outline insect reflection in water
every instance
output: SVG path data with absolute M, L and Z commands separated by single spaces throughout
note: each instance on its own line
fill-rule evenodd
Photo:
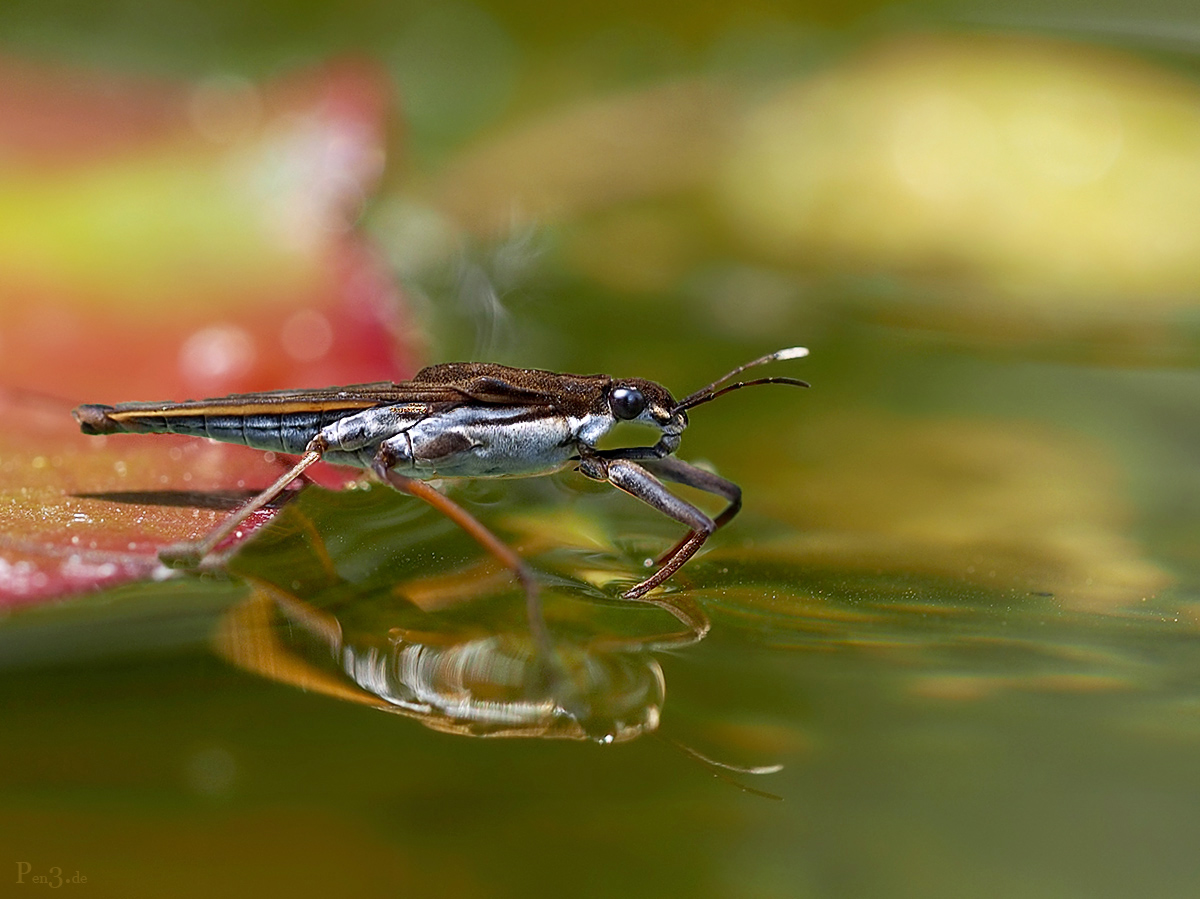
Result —
M 338 616 L 264 580 L 249 576 L 250 597 L 227 613 L 215 635 L 215 649 L 228 661 L 251 673 L 336 699 L 403 715 L 437 731 L 475 737 L 517 737 L 619 743 L 657 732 L 665 699 L 665 675 L 651 651 L 678 648 L 698 642 L 708 633 L 710 622 L 699 606 L 682 596 L 652 600 L 685 625 L 684 629 L 638 637 L 598 635 L 585 642 L 558 641 L 552 672 L 531 634 L 523 630 L 487 630 L 477 626 L 432 631 L 393 627 L 382 633 L 346 629 Z M 729 774 L 754 775 L 778 772 L 780 765 L 742 767 L 715 760 L 665 736 L 663 741 L 743 792 L 775 800 L 781 797 L 737 781 Z
M 694 622 L 687 631 L 633 638 L 598 637 L 585 643 L 561 641 L 557 645 L 555 677 L 548 677 L 544 662 L 528 632 L 484 629 L 479 626 L 425 630 L 397 627 L 375 634 L 345 627 L 338 616 L 268 582 L 250 578 L 251 596 L 225 616 L 216 638 L 217 652 L 234 664 L 259 675 L 331 697 L 410 717 L 435 730 L 469 736 L 569 739 L 610 743 L 627 741 L 657 729 L 666 690 L 662 669 L 648 650 L 681 647 L 700 640 L 708 630 L 707 617 L 694 618 L 694 610 L 679 608 L 677 617 Z

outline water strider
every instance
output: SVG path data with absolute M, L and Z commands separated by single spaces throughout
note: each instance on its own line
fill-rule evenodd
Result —
M 708 537 L 741 509 L 741 489 L 730 481 L 672 457 L 688 424 L 687 410 L 734 390 L 768 382 L 808 387 L 796 378 L 772 377 L 729 383 L 735 376 L 754 366 L 808 355 L 804 347 L 793 347 L 759 357 L 677 402 L 665 387 L 645 379 L 559 373 L 487 363 L 450 363 L 426 367 L 411 380 L 315 390 L 260 392 L 199 401 L 81 405 L 72 412 L 86 434 L 163 433 L 190 435 L 301 456 L 294 466 L 199 542 L 166 548 L 160 555 L 167 563 L 198 563 L 211 554 L 250 514 L 267 505 L 318 460 L 365 468 L 400 491 L 421 498 L 445 514 L 516 574 L 523 587 L 535 640 L 549 653 L 550 642 L 540 615 L 535 578 L 521 557 L 457 504 L 425 482 L 430 479 L 533 476 L 549 474 L 575 462 L 583 476 L 612 484 L 688 527 L 688 533 L 659 560 L 659 569 L 622 595 L 636 600 L 667 580 L 696 553 Z M 658 429 L 662 434 L 654 445 L 600 450 L 596 443 L 620 421 L 638 422 Z M 723 497 L 727 507 L 714 518 L 665 489 L 664 479 Z

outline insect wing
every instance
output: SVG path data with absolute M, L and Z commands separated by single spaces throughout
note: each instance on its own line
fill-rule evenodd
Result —
M 522 406 L 547 406 L 554 405 L 554 397 L 540 391 L 511 383 L 499 378 L 487 376 L 481 376 L 470 380 L 458 389 L 473 402 L 489 405 Z
M 231 395 L 224 397 L 176 402 L 134 402 L 117 404 L 108 415 L 117 420 L 148 415 L 164 416 L 285 414 L 307 412 L 348 414 L 371 407 L 408 404 L 425 404 L 432 408 L 458 405 L 470 399 L 461 389 L 448 386 L 415 384 L 411 382 L 380 382 L 369 384 L 310 390 L 285 390 Z

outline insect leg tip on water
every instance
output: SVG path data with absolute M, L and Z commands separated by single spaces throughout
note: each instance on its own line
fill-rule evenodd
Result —
M 657 585 L 646 586 L 643 582 L 638 584 L 619 595 L 621 599 L 630 600 L 640 600 Z
M 183 543 L 171 544 L 160 549 L 157 554 L 160 562 L 167 568 L 177 570 L 193 570 L 201 567 L 207 555 L 193 543 Z

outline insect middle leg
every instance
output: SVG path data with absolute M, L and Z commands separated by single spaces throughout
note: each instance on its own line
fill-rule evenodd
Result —
M 379 478 L 399 491 L 424 500 L 456 524 L 499 561 L 513 572 L 520 583 L 525 594 L 529 628 L 543 660 L 552 660 L 554 656 L 549 633 L 543 618 L 537 584 L 530 568 L 518 554 L 489 530 L 465 509 L 422 480 L 405 476 L 393 470 L 390 466 L 396 461 L 383 449 L 372 462 L 372 469 Z

